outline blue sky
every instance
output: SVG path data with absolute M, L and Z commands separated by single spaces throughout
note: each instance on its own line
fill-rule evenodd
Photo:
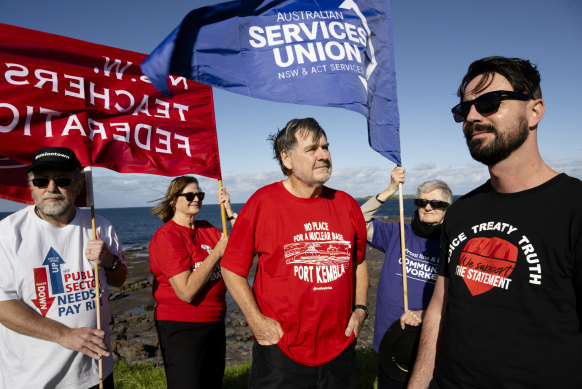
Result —
M 447 182 L 456 194 L 463 194 L 488 179 L 487 168 L 471 159 L 465 144 L 460 125 L 451 120 L 450 108 L 457 103 L 456 89 L 469 64 L 475 59 L 492 55 L 500 55 L 526 58 L 537 64 L 541 74 L 546 113 L 538 129 L 541 155 L 552 168 L 582 179 L 582 125 L 578 115 L 582 110 L 582 100 L 579 95 L 582 84 L 582 3 L 578 0 L 490 0 L 486 1 L 448 0 L 392 0 L 392 11 L 401 131 L 402 162 L 408 173 L 403 192 L 413 193 L 417 185 L 429 179 L 438 178 Z M 283 178 L 266 138 L 293 117 L 316 117 L 328 134 L 334 169 L 329 186 L 344 190 L 356 197 L 375 194 L 385 188 L 394 165 L 368 147 L 365 117 L 342 109 L 274 103 L 214 89 L 215 110 L 224 186 L 228 188 L 234 202 L 244 202 L 258 187 Z M 162 2 L 147 0 L 132 0 L 91 2 L 67 0 L 4 1 L 0 7 L 0 22 L 149 54 L 171 31 L 191 9 L 218 2 L 207 0 Z M 98 168 L 94 170 L 96 208 L 148 206 L 165 191 L 170 178 L 141 174 L 121 174 Z M 201 178 L 202 189 L 213 193 L 217 187 L 216 180 Z M 20 204 L 0 200 L 0 211 L 10 211 L 21 208 Z M 209 203 L 216 203 L 215 196 L 207 196 Z

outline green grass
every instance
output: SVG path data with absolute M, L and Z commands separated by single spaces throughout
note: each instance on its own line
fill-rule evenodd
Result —
M 124 360 L 115 362 L 114 373 L 115 385 L 116 389 L 162 389 L 166 388 L 165 374 L 162 366 L 156 366 L 152 364 L 147 364 L 131 366 Z M 364 349 L 356 348 L 357 368 L 357 377 L 356 388 L 361 389 L 372 389 L 376 387 L 376 352 L 372 349 Z M 223 389 L 246 389 L 252 361 L 249 360 L 240 364 L 226 367 L 223 382 Z

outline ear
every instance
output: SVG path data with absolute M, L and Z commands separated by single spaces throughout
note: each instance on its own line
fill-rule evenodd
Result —
M 528 121 L 529 127 L 531 129 L 535 129 L 541 120 L 544 115 L 545 111 L 545 104 L 543 99 L 537 99 L 529 102 L 530 105 Z
M 282 150 L 280 154 L 281 155 L 281 159 L 283 164 L 288 170 L 292 170 L 291 158 L 289 153 L 286 152 L 288 151 Z

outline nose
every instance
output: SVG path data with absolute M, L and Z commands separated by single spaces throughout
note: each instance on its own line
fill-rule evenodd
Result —
M 474 103 L 470 107 L 469 111 L 466 118 L 465 123 L 468 122 L 474 122 L 480 120 L 482 116 L 477 110 Z
M 58 187 L 53 179 L 50 179 L 46 189 L 47 192 L 54 193 L 59 193 Z
M 317 152 L 316 156 L 317 160 L 330 160 L 330 153 L 328 149 L 325 149 L 321 147 L 320 146 L 317 150 Z

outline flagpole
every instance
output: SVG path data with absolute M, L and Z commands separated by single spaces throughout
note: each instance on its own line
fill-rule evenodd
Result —
M 405 243 L 404 220 L 403 195 L 402 192 L 402 183 L 399 183 L 399 197 L 400 219 L 400 226 L 401 248 L 401 256 L 403 279 L 403 285 L 404 307 L 405 314 L 408 310 L 407 282 L 406 258 L 405 253 Z
M 83 170 L 85 171 L 86 195 L 86 200 L 87 206 L 90 206 L 91 212 L 92 236 L 93 241 L 97 238 L 95 221 L 94 200 L 93 193 L 92 172 L 91 167 L 87 167 Z M 93 263 L 94 267 L 95 292 L 96 298 L 96 311 L 97 329 L 101 330 L 101 320 L 100 297 L 99 274 L 98 264 L 94 261 Z M 102 358 L 100 357 L 98 361 L 99 377 L 99 388 L 103 389 L 103 367 Z
M 221 202 L 220 205 L 221 210 L 222 226 L 224 236 L 228 236 L 226 219 L 226 215 L 225 206 L 224 202 Z M 218 179 L 218 184 L 220 190 L 222 187 L 222 179 Z

